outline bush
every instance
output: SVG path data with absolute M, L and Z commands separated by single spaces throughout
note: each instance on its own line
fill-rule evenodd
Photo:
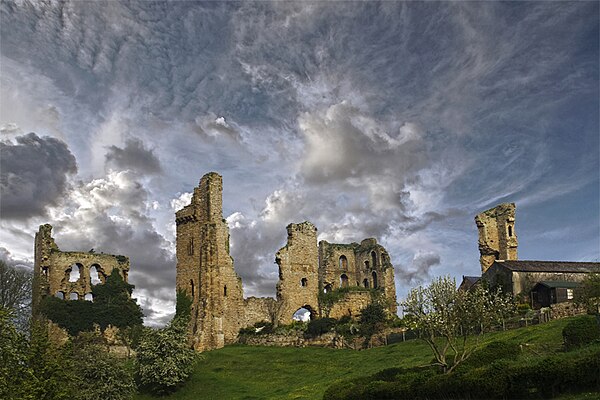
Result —
M 196 357 L 196 353 L 187 344 L 187 328 L 188 320 L 184 318 L 175 318 L 167 327 L 158 330 L 146 329 L 143 334 L 137 349 L 136 370 L 137 376 L 142 387 L 153 394 L 162 395 L 174 392 L 191 374 Z
M 126 366 L 123 360 L 118 359 L 108 353 L 103 338 L 93 333 L 83 333 L 74 340 L 74 367 L 79 381 L 77 398 L 89 400 L 122 400 L 131 399 L 136 389 L 132 370 Z
M 322 318 L 318 319 L 310 320 L 307 327 L 306 335 L 310 337 L 315 337 L 321 335 L 330 331 L 334 328 L 336 324 L 336 320 L 332 318 Z
M 484 347 L 474 352 L 470 358 L 464 362 L 463 368 L 471 368 L 487 366 L 499 360 L 504 360 L 516 357 L 520 352 L 520 347 L 516 343 L 501 341 L 495 341 L 488 344 Z
M 591 316 L 583 316 L 569 322 L 565 327 L 562 332 L 564 345 L 567 350 L 571 350 L 591 343 L 596 340 L 600 340 L 600 327 L 597 322 L 595 317 Z

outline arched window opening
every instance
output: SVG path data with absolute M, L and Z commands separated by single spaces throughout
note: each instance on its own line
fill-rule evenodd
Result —
M 225 297 L 227 297 L 227 287 L 225 284 L 223 292 Z
M 128 280 L 128 271 L 126 270 L 124 270 L 122 271 L 123 279 L 126 283 Z
M 102 281 L 100 278 L 99 267 L 97 264 L 93 264 L 95 265 L 92 265 L 89 271 L 90 275 L 90 281 L 91 285 L 96 285 L 102 283 Z
M 58 299 L 64 300 L 65 298 L 65 293 L 61 291 L 57 292 L 56 291 L 55 297 L 60 298 Z
M 324 289 L 324 293 L 327 293 L 331 291 L 332 289 L 332 284 L 328 284 L 330 283 L 326 284 L 325 283 Z
M 513 236 L 512 226 L 510 224 L 508 227 L 508 236 L 511 237 Z
M 308 306 L 304 306 L 295 311 L 292 317 L 293 321 L 299 321 L 306 322 L 310 321 L 313 314 L 310 307 Z
M 377 256 L 375 251 L 372 251 L 371 253 L 372 263 L 372 267 L 375 268 L 377 267 Z
M 75 292 L 71 292 L 69 298 L 71 300 L 78 300 L 79 298 L 79 297 L 78 293 Z
M 340 277 L 340 285 L 342 288 L 346 288 L 349 286 L 348 277 L 346 274 L 342 274 Z
M 42 267 L 42 274 L 46 276 L 48 276 L 48 267 Z
M 302 278 L 301 281 L 301 285 L 302 287 L 306 287 L 307 285 L 307 278 Z
M 366 277 L 363 281 L 363 285 L 365 288 L 369 288 L 369 281 Z
M 348 266 L 348 262 L 346 257 L 345 255 L 341 255 L 339 259 L 339 265 L 340 269 L 345 270 L 347 270 Z
M 81 265 L 79 264 L 73 264 L 68 268 L 70 268 L 69 277 L 69 282 L 77 282 L 80 278 L 80 271 Z
M 84 296 L 84 300 L 88 301 L 92 301 L 93 303 L 93 297 L 92 293 L 86 293 Z
M 194 281 L 192 280 L 190 280 L 191 291 L 191 295 L 192 299 L 194 298 L 195 294 Z
M 370 268 L 370 264 L 368 260 L 364 261 L 365 270 L 366 268 L 367 270 Z
M 377 274 L 375 271 L 373 271 L 372 276 L 373 288 L 377 288 L 378 287 Z

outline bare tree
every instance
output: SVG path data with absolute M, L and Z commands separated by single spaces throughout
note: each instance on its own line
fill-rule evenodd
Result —
M 15 316 L 15 323 L 18 328 L 22 330 L 27 328 L 31 311 L 32 281 L 33 273 L 27 269 L 9 266 L 4 260 L 0 260 L 0 305 L 4 308 L 11 310 Z

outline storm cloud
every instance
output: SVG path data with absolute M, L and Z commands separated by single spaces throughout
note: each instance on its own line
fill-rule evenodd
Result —
M 48 206 L 57 204 L 60 199 L 64 196 L 68 188 L 68 177 L 77 172 L 77 164 L 74 156 L 69 149 L 66 143 L 54 138 L 45 136 L 40 137 L 33 132 L 23 136 L 19 136 L 15 139 L 16 143 L 9 141 L 0 142 L 0 186 L 2 193 L 0 208 L 2 218 L 13 219 L 25 219 L 35 216 L 44 215 Z
M 162 172 L 160 162 L 153 150 L 146 148 L 141 140 L 133 138 L 127 140 L 124 148 L 114 146 L 110 146 L 106 154 L 106 164 L 109 168 L 113 168 L 117 170 L 125 170 L 130 169 L 142 174 L 154 174 Z

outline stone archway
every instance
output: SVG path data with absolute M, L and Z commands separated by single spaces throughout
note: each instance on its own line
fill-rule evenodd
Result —
M 317 315 L 314 309 L 314 308 L 309 305 L 304 305 L 296 310 L 293 314 L 292 317 L 292 321 L 298 321 L 307 322 L 317 317 Z

